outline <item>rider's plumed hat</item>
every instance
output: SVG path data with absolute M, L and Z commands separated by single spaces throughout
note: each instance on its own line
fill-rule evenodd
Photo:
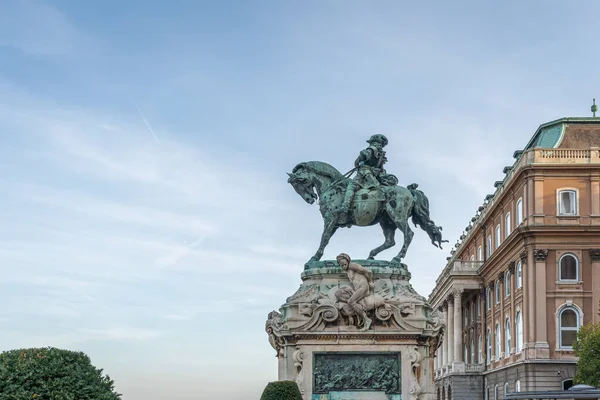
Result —
M 377 142 L 385 146 L 388 144 L 388 140 L 386 136 L 382 134 L 374 134 L 376 135 L 372 135 L 368 141 L 367 139 L 367 143 L 370 143 Z

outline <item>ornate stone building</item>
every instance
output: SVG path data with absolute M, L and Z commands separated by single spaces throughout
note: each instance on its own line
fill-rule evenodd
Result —
M 583 324 L 599 321 L 597 312 L 600 296 L 600 118 L 565 118 L 541 125 L 523 149 L 514 153 L 515 164 L 504 168 L 504 179 L 495 183 L 496 190 L 486 198 L 452 251 L 429 299 L 431 306 L 442 311 L 447 324 L 447 333 L 434 361 L 435 370 L 436 395 L 439 400 L 466 399 L 500 400 L 508 393 L 519 391 L 564 390 L 571 386 L 577 363 L 571 347 L 577 331 Z

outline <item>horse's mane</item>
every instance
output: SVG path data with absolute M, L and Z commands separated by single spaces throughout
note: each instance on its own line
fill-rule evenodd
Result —
M 296 173 L 300 169 L 304 168 L 315 173 L 327 176 L 333 180 L 337 180 L 343 178 L 343 175 L 335 168 L 329 164 L 324 162 L 316 161 L 309 161 L 307 162 L 300 163 L 294 167 L 292 173 Z

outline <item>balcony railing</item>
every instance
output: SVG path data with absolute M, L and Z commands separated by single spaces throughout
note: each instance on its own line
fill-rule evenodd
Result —
M 480 373 L 484 371 L 484 364 L 466 364 L 465 367 L 465 372 L 468 373 Z
M 465 261 L 457 260 L 459 261 L 455 261 L 452 270 L 454 272 L 475 272 L 483 265 L 483 261 Z

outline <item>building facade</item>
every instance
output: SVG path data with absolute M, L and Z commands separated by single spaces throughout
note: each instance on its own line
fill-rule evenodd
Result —
M 435 378 L 438 400 L 471 399 L 501 400 L 506 394 L 521 391 L 536 391 L 569 389 L 576 370 L 576 359 L 571 348 L 577 331 L 583 324 L 598 322 L 600 295 L 600 118 L 565 118 L 541 125 L 524 148 L 514 153 L 515 164 L 504 168 L 505 178 L 495 183 L 496 191 L 487 196 L 453 250 L 429 298 L 430 304 L 443 312 L 447 327 L 444 341 L 435 358 Z

